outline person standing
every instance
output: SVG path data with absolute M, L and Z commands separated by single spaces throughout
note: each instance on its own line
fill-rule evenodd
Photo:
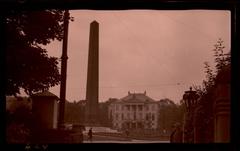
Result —
M 83 143 L 84 139 L 83 132 L 81 129 L 80 134 L 80 143 Z
M 183 133 L 181 127 L 181 125 L 177 123 L 176 125 L 175 123 L 175 129 L 173 131 L 170 136 L 170 143 L 182 143 L 183 141 L 182 136 L 183 138 Z
M 127 138 L 129 138 L 129 130 L 127 128 L 125 132 Z
M 92 143 L 92 128 L 90 128 L 88 132 L 88 138 Z
M 174 129 L 171 134 L 170 137 L 170 143 L 174 143 L 174 136 L 176 132 L 176 129 Z

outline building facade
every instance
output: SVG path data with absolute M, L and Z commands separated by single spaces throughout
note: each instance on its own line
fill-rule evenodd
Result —
M 52 129 L 56 129 L 57 127 L 59 115 L 59 104 L 58 102 L 59 98 L 54 94 L 48 91 L 44 91 L 35 94 L 31 96 L 32 102 L 32 111 L 34 118 L 35 122 L 34 120 L 35 127 L 34 125 L 35 128 Z
M 146 91 L 143 93 L 132 93 L 128 92 L 128 95 L 111 103 L 108 108 L 108 118 L 111 119 L 112 123 L 112 127 L 119 130 L 130 129 L 142 130 L 141 129 L 153 130 L 157 129 L 158 125 L 158 111 L 159 109 L 157 101 L 154 100 L 146 95 Z

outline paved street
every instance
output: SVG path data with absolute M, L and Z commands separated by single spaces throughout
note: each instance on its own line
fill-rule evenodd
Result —
M 91 141 L 88 140 L 86 136 L 83 143 L 122 143 L 124 144 L 129 143 L 170 143 L 170 141 L 162 140 L 140 140 L 127 138 L 119 137 L 105 136 L 95 135 L 94 137 L 93 135 L 93 140 Z
M 135 140 L 125 141 L 111 140 L 107 141 L 107 140 L 100 141 L 102 140 L 93 140 L 92 142 L 88 141 L 84 141 L 83 143 L 120 143 L 124 144 L 129 143 L 169 143 L 169 141 L 156 141 L 142 140 Z

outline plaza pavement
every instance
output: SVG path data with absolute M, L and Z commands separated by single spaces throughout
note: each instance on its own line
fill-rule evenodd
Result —
M 144 143 L 142 144 L 149 143 L 171 143 L 168 141 L 156 141 L 142 140 L 131 140 L 125 141 L 111 140 L 94 140 L 92 141 L 86 140 L 82 143 L 110 143 L 125 144 L 130 144 L 128 143 L 132 144 L 133 142 L 133 144 L 140 143 Z

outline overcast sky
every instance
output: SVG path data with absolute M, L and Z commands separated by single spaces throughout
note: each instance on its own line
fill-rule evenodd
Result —
M 230 11 L 208 11 L 204 10 L 174 11 L 142 10 L 108 11 L 74 10 L 69 13 L 74 17 L 74 22 L 69 23 L 68 52 L 67 83 L 66 100 L 71 101 L 85 99 L 86 91 L 87 67 L 89 37 L 90 23 L 95 19 L 99 24 L 99 102 L 105 101 L 110 98 L 121 98 L 127 95 L 128 91 L 138 93 L 142 93 L 146 90 L 148 96 L 156 100 L 167 98 L 171 99 L 176 102 L 180 101 L 185 90 L 188 90 L 192 84 L 201 85 L 205 77 L 203 62 L 208 61 L 213 67 L 213 53 L 214 45 L 220 37 L 224 42 L 226 53 L 230 50 Z M 54 41 L 46 47 L 50 56 L 61 57 L 62 47 L 62 43 Z M 50 91 L 59 96 L 60 90 L 60 86 L 50 88 Z

